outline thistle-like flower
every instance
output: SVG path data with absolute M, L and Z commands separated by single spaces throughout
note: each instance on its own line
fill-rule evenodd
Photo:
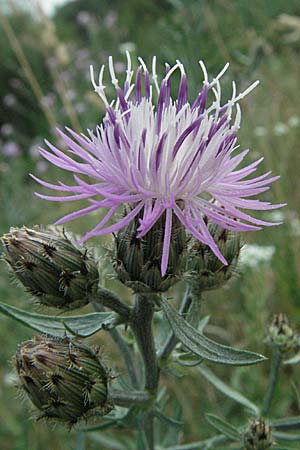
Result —
M 266 450 L 272 447 L 274 443 L 272 436 L 272 432 L 271 427 L 267 424 L 263 418 L 254 419 L 250 424 L 244 435 L 244 444 L 246 450 Z
M 107 387 L 109 375 L 98 354 L 88 346 L 71 341 L 66 338 L 62 340 L 44 337 L 37 337 L 33 340 L 27 341 L 19 345 L 15 359 L 15 364 L 22 388 L 27 394 L 35 406 L 40 412 L 39 418 L 51 419 L 64 422 L 70 425 L 74 424 L 80 419 L 87 418 L 95 413 L 104 414 L 110 411 L 112 407 L 107 400 L 108 391 Z
M 105 94 L 104 75 L 105 66 L 101 67 L 98 84 L 95 80 L 93 68 L 91 68 L 91 79 L 95 90 L 105 105 L 106 111 L 102 124 L 98 125 L 95 133 L 89 130 L 87 136 L 78 134 L 67 128 L 69 135 L 59 131 L 61 137 L 69 149 L 68 155 L 47 141 L 49 150 L 41 149 L 41 155 L 56 166 L 74 173 L 75 185 L 67 185 L 61 182 L 57 185 L 48 183 L 33 176 L 44 187 L 71 194 L 62 196 L 37 195 L 44 199 L 62 202 L 87 199 L 89 206 L 66 215 L 57 222 L 61 224 L 102 208 L 108 208 L 107 213 L 94 229 L 88 232 L 83 239 L 118 231 L 140 215 L 136 238 L 142 239 L 162 216 L 164 227 L 161 266 L 162 277 L 167 272 L 172 226 L 175 215 L 182 225 L 191 235 L 210 248 L 224 265 L 228 263 L 210 234 L 204 216 L 222 228 L 236 232 L 259 230 L 263 225 L 278 225 L 258 219 L 241 210 L 268 210 L 284 206 L 249 198 L 266 191 L 278 177 L 268 172 L 250 179 L 248 175 L 254 174 L 263 157 L 242 168 L 237 169 L 249 150 L 238 152 L 237 135 L 241 119 L 239 101 L 257 86 L 258 80 L 241 93 L 237 95 L 235 82 L 231 99 L 222 104 L 220 81 L 229 64 L 210 82 L 204 63 L 199 61 L 204 77 L 203 88 L 191 103 L 188 99 L 188 83 L 183 64 L 179 60 L 172 68 L 166 63 L 166 73 L 159 85 L 156 67 L 156 57 L 152 63 L 152 74 L 140 57 L 134 80 L 130 57 L 127 53 L 127 69 L 123 88 L 116 77 L 112 57 L 109 58 L 109 73 L 118 98 L 111 103 Z M 178 69 L 181 74 L 177 98 L 171 98 L 171 80 Z M 106 225 L 124 203 L 130 206 L 124 216 L 111 225 Z M 213 92 L 215 99 L 210 106 L 206 104 L 209 91 Z
M 4 257 L 18 280 L 22 283 L 26 290 L 36 298 L 38 303 L 49 306 L 66 309 L 73 309 L 86 305 L 97 291 L 98 287 L 99 276 L 96 263 L 86 250 L 78 248 L 69 238 L 66 233 L 57 227 L 50 227 L 46 230 L 36 227 L 32 229 L 25 227 L 20 228 L 11 228 L 9 233 L 5 234 L 1 239 L 4 247 Z

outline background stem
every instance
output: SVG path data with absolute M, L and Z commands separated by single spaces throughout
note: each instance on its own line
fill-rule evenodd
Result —
M 274 394 L 278 379 L 280 366 L 282 361 L 282 354 L 281 349 L 277 346 L 273 346 L 271 366 L 270 370 L 268 386 L 267 391 L 264 398 L 262 410 L 261 412 L 262 416 L 267 415 L 270 409 Z

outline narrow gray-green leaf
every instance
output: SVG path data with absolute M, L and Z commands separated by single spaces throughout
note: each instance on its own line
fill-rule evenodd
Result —
M 300 430 L 300 416 L 293 416 L 281 419 L 277 419 L 270 421 L 270 423 L 271 427 L 276 429 L 279 430 Z
M 206 414 L 206 417 L 208 421 L 215 429 L 223 434 L 229 439 L 233 441 L 241 441 L 241 435 L 238 429 L 233 426 L 224 420 L 217 416 L 212 414 Z
M 203 358 L 217 363 L 229 365 L 248 365 L 257 363 L 267 359 L 263 356 L 252 352 L 242 350 L 238 350 L 215 342 L 200 333 L 185 320 L 169 303 L 166 298 L 161 298 L 161 304 L 164 312 L 177 339 L 192 352 Z
M 296 364 L 300 362 L 300 353 L 297 354 L 291 358 L 288 358 L 290 359 L 284 361 L 283 364 L 288 365 L 292 365 Z
M 290 441 L 296 441 L 300 442 L 300 434 L 298 433 L 290 433 L 275 431 L 273 431 L 272 436 L 273 434 L 274 438 L 281 440 Z
M 198 369 L 201 374 L 220 391 L 228 397 L 244 406 L 252 411 L 255 416 L 259 416 L 259 408 L 252 402 L 239 392 L 233 389 L 217 377 L 212 371 L 202 364 L 202 365 L 198 366 Z
M 90 336 L 102 329 L 108 329 L 114 327 L 117 317 L 114 313 L 109 312 L 93 313 L 75 316 L 51 316 L 28 312 L 23 310 L 6 304 L 0 303 L 0 312 L 18 321 L 24 325 L 37 331 L 54 336 L 62 337 L 74 334 L 80 337 L 85 337 Z

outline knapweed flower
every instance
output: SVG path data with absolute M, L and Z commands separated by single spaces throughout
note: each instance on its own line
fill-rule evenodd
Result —
M 210 82 L 204 63 L 200 61 L 204 77 L 203 87 L 193 102 L 188 101 L 188 83 L 183 64 L 179 60 L 172 68 L 166 63 L 166 72 L 159 85 L 156 69 L 156 57 L 153 58 L 151 74 L 142 58 L 136 71 L 134 83 L 130 56 L 127 52 L 127 69 L 123 88 L 116 77 L 112 57 L 109 58 L 109 73 L 118 98 L 110 103 L 105 93 L 104 78 L 105 65 L 100 68 L 98 85 L 91 67 L 91 77 L 94 88 L 105 105 L 106 113 L 102 123 L 98 125 L 95 132 L 88 130 L 88 136 L 80 135 L 67 128 L 68 134 L 59 132 L 70 152 L 64 153 L 46 140 L 49 150 L 41 149 L 41 155 L 56 166 L 74 173 L 75 185 L 67 185 L 61 182 L 56 185 L 34 178 L 45 187 L 73 195 L 61 196 L 36 195 L 42 198 L 61 202 L 87 199 L 90 205 L 60 218 L 59 224 L 75 219 L 101 208 L 109 208 L 107 213 L 97 226 L 86 234 L 83 239 L 118 231 L 140 215 L 137 238 L 144 237 L 161 216 L 165 219 L 161 267 L 162 276 L 167 272 L 172 225 L 174 215 L 191 235 L 210 248 L 223 264 L 228 264 L 206 226 L 206 218 L 225 229 L 237 232 L 259 230 L 262 226 L 276 224 L 256 219 L 242 210 L 267 210 L 282 207 L 250 198 L 267 190 L 269 184 L 279 178 L 268 172 L 251 179 L 247 177 L 254 173 L 263 157 L 242 168 L 237 169 L 249 150 L 238 152 L 237 135 L 241 119 L 241 111 L 238 102 L 257 86 L 257 81 L 239 95 L 233 82 L 232 98 L 222 105 L 220 81 L 229 64 Z M 181 75 L 177 98 L 171 97 L 171 83 L 174 73 L 178 69 Z M 129 205 L 124 216 L 111 225 L 105 226 L 117 212 L 120 206 L 125 204 Z M 211 105 L 206 105 L 209 91 L 213 93 L 215 98 Z

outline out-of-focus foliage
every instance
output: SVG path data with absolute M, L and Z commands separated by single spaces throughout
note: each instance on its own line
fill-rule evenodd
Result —
M 201 86 L 202 80 L 197 60 L 203 59 L 211 73 L 216 74 L 228 60 L 231 64 L 230 76 L 223 81 L 235 78 L 240 91 L 254 79 L 260 79 L 262 85 L 242 102 L 243 122 L 239 142 L 243 148 L 251 147 L 253 158 L 261 154 L 265 157 L 265 167 L 282 177 L 265 199 L 289 204 L 278 217 L 285 223 L 280 227 L 245 236 L 246 241 L 258 244 L 260 249 L 249 255 L 249 247 L 242 250 L 243 259 L 238 270 L 240 274 L 227 289 L 205 294 L 203 313 L 212 315 L 210 333 L 226 343 L 255 350 L 268 355 L 268 349 L 263 342 L 269 322 L 275 312 L 288 313 L 293 326 L 299 329 L 300 255 L 300 153 L 298 149 L 300 134 L 299 86 L 300 26 L 300 0 L 186 0 L 127 0 L 73 0 L 58 8 L 51 19 L 43 13 L 43 1 L 19 0 L 6 0 L 0 8 L 0 45 L 1 51 L 0 96 L 0 230 L 3 234 L 10 226 L 31 225 L 38 223 L 50 223 L 67 211 L 68 206 L 48 203 L 32 198 L 36 186 L 27 175 L 29 171 L 41 176 L 47 170 L 47 178 L 60 179 L 62 175 L 39 157 L 37 148 L 45 137 L 59 143 L 54 127 L 69 125 L 80 131 L 95 127 L 103 115 L 103 106 L 92 90 L 89 78 L 89 64 L 100 67 L 111 53 L 114 57 L 116 73 L 122 79 L 125 66 L 125 50 L 130 50 L 132 57 L 141 56 L 149 63 L 153 54 L 157 55 L 159 70 L 163 70 L 165 61 L 173 62 L 178 58 L 185 63 L 193 96 Z M 45 425 L 36 425 L 28 421 L 27 406 L 15 398 L 14 379 L 7 364 L 19 341 L 30 338 L 31 333 L 0 317 L 0 417 L 6 418 L 0 422 L 1 450 L 76 449 L 76 433 L 71 433 L 71 443 L 66 430 L 57 428 L 54 433 Z M 203 412 L 216 412 L 222 406 L 223 417 L 238 425 L 242 410 L 213 389 L 204 379 L 200 379 L 192 369 L 188 376 L 176 381 L 171 377 L 164 380 L 170 390 L 172 401 L 179 400 L 185 419 L 185 441 L 200 439 L 211 433 Z M 261 399 L 267 383 L 267 363 L 256 368 L 218 369 L 217 374 L 255 402 Z M 276 394 L 276 415 L 300 415 L 298 366 L 286 366 Z M 22 307 L 29 299 L 15 286 L 11 287 L 3 264 L 0 273 L 0 295 L 3 302 Z M 86 230 L 92 226 L 89 218 L 69 226 L 76 231 Z M 107 357 L 114 361 L 115 349 L 107 339 L 105 346 Z M 101 445 L 88 438 L 87 448 L 93 450 Z M 225 91 L 230 97 L 231 87 L 228 82 Z M 224 333 L 220 326 L 231 332 Z M 176 408 L 171 401 L 170 410 Z M 280 213 L 274 213 L 274 221 Z M 180 295 L 179 287 L 174 293 Z

